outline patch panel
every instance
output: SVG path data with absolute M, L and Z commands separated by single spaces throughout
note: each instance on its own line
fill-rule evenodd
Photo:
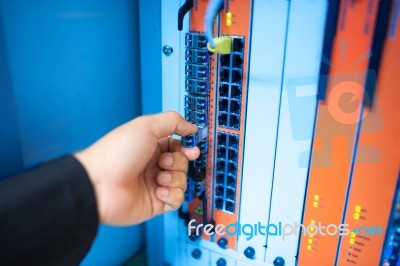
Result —
M 184 110 L 185 114 L 185 119 L 198 126 L 198 131 L 195 133 L 182 138 L 182 143 L 184 147 L 193 147 L 198 146 L 201 152 L 199 158 L 193 161 L 189 162 L 189 168 L 187 176 L 188 180 L 188 186 L 185 195 L 185 199 L 190 203 L 196 198 L 202 199 L 204 194 L 207 162 L 208 142 L 208 111 L 210 83 L 209 73 L 210 71 L 210 63 L 211 57 L 206 48 L 206 40 L 204 35 L 199 33 L 192 32 L 186 34 L 185 39 L 186 46 L 185 55 L 185 106 Z
M 239 136 L 235 134 L 220 131 L 218 132 L 217 149 L 217 157 L 215 185 L 215 199 L 214 204 L 215 208 L 219 210 L 223 210 L 227 212 L 234 213 L 235 211 L 237 178 L 238 162 L 238 152 Z
M 218 125 L 224 127 L 238 130 L 240 129 L 241 103 L 242 85 L 243 75 L 244 41 L 243 37 L 232 36 L 233 40 L 233 51 L 229 54 L 220 56 L 220 71 L 219 76 L 220 76 L 218 108 Z

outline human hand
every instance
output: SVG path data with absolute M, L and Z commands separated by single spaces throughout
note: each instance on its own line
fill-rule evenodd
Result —
M 173 134 L 184 136 L 197 132 L 197 126 L 188 122 L 176 112 L 170 111 L 155 115 L 139 117 L 114 129 L 88 148 L 75 154 L 76 158 L 81 162 L 87 171 L 94 187 L 100 219 L 102 223 L 114 225 L 125 225 L 139 223 L 161 213 L 177 209 L 182 204 L 187 184 L 186 179 L 188 160 L 194 160 L 201 154 L 197 147 L 189 149 L 181 146 L 181 141 L 168 137 Z

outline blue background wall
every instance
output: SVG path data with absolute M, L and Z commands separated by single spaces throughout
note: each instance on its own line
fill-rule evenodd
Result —
M 159 1 L 139 1 L 121 0 L 116 1 L 98 0 L 53 1 L 49 0 L 32 1 L 26 0 L 2 0 L 0 7 L 0 152 L 0 180 L 45 161 L 82 149 L 116 126 L 143 113 L 153 113 L 161 110 L 161 38 L 160 34 Z M 143 225 L 134 227 L 118 228 L 101 225 L 95 244 L 83 264 L 88 265 L 115 265 L 124 262 L 143 245 Z M 139 18 L 139 7 L 142 13 Z

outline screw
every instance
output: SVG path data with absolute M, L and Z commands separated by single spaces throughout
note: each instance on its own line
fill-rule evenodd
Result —
M 197 248 L 193 250 L 192 253 L 192 257 L 196 259 L 200 259 L 200 258 L 202 254 L 201 250 Z
M 163 52 L 165 56 L 170 56 L 173 52 L 173 48 L 168 45 L 164 45 L 163 48 Z
M 252 259 L 254 258 L 255 252 L 254 248 L 249 246 L 250 247 L 248 247 L 244 250 L 244 254 L 247 258 Z

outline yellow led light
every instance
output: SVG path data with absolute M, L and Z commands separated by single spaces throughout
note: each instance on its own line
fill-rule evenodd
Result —
M 231 12 L 227 12 L 226 14 L 226 18 L 229 19 L 233 18 L 232 17 L 232 13 Z
M 355 213 L 354 215 L 354 219 L 357 220 L 358 220 L 360 216 L 359 213 Z
M 311 245 L 307 245 L 307 250 L 311 250 L 312 249 Z
M 318 202 L 314 201 L 313 203 L 313 207 L 318 207 Z
M 355 239 L 350 239 L 349 242 L 350 244 L 354 244 L 355 243 Z
M 312 225 L 309 229 L 310 232 L 314 232 L 315 231 L 315 227 L 313 226 Z
M 309 238 L 312 239 L 313 237 L 313 235 L 309 235 Z
M 356 205 L 355 207 L 355 211 L 358 212 L 362 211 L 361 210 L 361 206 L 360 205 Z
M 312 239 L 308 239 L 308 244 L 312 244 L 313 240 Z
M 319 200 L 319 195 L 314 195 L 314 200 L 317 201 Z
M 355 238 L 356 234 L 355 232 L 351 232 L 351 238 Z
M 315 224 L 315 220 L 311 220 L 311 224 Z
M 232 22 L 231 19 L 227 19 L 226 21 L 226 25 L 229 26 L 233 23 Z

